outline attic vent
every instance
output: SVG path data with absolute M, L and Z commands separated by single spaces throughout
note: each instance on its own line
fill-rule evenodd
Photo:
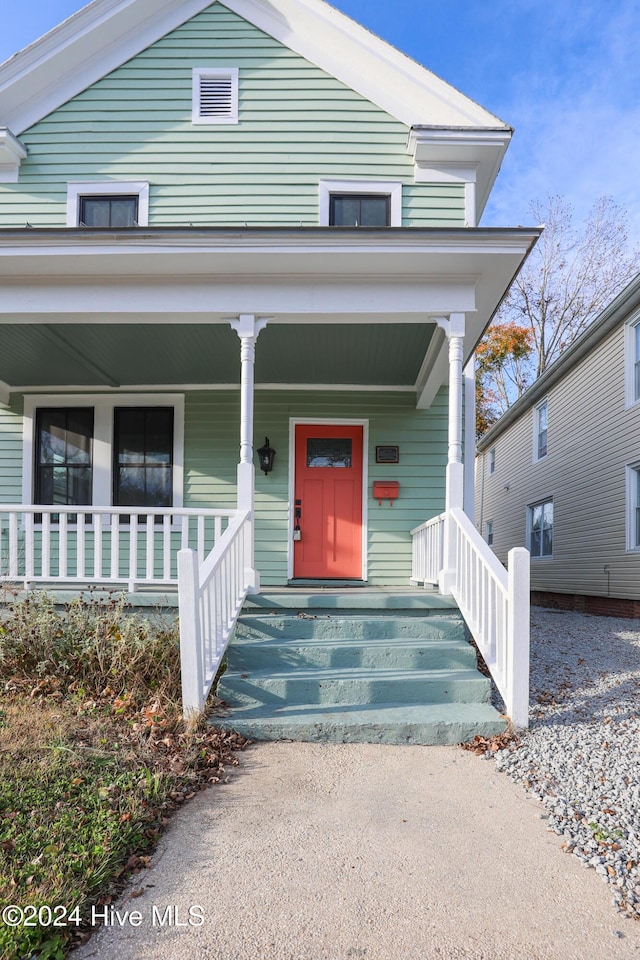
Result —
M 193 123 L 200 124 L 238 123 L 238 68 L 195 68 L 193 72 Z

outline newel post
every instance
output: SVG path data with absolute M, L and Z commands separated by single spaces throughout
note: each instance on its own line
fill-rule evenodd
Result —
M 462 452 L 463 394 L 463 370 L 465 314 L 451 314 L 449 318 L 444 318 L 437 321 L 444 330 L 449 342 L 449 395 L 448 418 L 448 460 L 446 470 L 446 485 L 443 564 L 439 579 L 439 590 L 444 595 L 450 595 L 456 583 L 456 551 L 455 528 L 450 516 L 450 510 L 455 508 L 462 509 L 464 501 L 464 468 Z
M 514 548 L 509 551 L 508 556 L 507 664 L 506 675 L 507 700 L 505 706 L 515 728 L 526 729 L 529 723 L 530 641 L 530 553 L 524 548 Z
M 240 430 L 240 459 L 237 469 L 237 509 L 249 511 L 249 531 L 246 538 L 245 561 L 245 577 L 250 593 L 258 593 L 260 589 L 259 575 L 255 565 L 254 501 L 255 497 L 255 471 L 253 459 L 254 405 L 254 375 L 256 342 L 259 334 L 268 322 L 267 318 L 257 319 L 253 314 L 245 314 L 229 321 L 241 340 L 241 407 Z

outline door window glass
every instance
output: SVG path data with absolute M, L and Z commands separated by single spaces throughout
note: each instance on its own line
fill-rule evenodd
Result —
M 350 468 L 352 464 L 352 438 L 308 438 L 306 463 L 308 467 Z

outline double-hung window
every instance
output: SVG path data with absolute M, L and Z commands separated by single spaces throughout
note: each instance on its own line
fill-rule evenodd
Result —
M 80 196 L 79 201 L 79 226 L 97 228 L 121 228 L 134 227 L 138 225 L 138 195 L 121 196 L 97 195 L 95 196 Z
M 390 199 L 389 195 L 364 194 L 335 194 L 330 195 L 329 225 L 343 227 L 385 227 L 390 225 Z
M 67 227 L 75 227 L 125 229 L 149 225 L 149 183 L 145 181 L 78 181 L 67 183 Z
M 626 403 L 628 407 L 640 402 L 640 319 L 637 315 L 626 324 L 625 333 L 626 390 Z
M 152 407 L 148 408 L 114 408 L 113 476 L 113 503 L 117 506 L 150 507 L 167 507 L 172 505 L 173 424 L 174 408 Z
M 640 462 L 627 467 L 627 550 L 640 551 Z
M 119 396 L 106 395 L 56 398 L 25 397 L 24 439 L 25 443 L 23 502 L 41 505 L 158 508 L 182 506 L 184 412 L 184 401 L 182 396 L 133 395 Z
M 548 402 L 546 399 L 535 407 L 534 414 L 534 460 L 537 461 L 542 459 L 547 456 L 548 448 Z
M 36 415 L 35 444 L 34 499 L 35 504 L 78 505 L 90 505 L 92 501 L 93 444 L 94 412 L 92 408 L 39 408 Z
M 554 521 L 553 500 L 549 499 L 532 505 L 527 508 L 528 548 L 532 558 L 547 558 L 552 556 L 553 550 L 553 527 Z
M 485 527 L 485 538 L 488 546 L 493 546 L 494 538 L 494 524 L 492 520 L 486 522 Z
M 320 226 L 377 228 L 402 226 L 402 183 L 395 181 L 374 181 L 320 180 L 319 185 L 319 222 Z

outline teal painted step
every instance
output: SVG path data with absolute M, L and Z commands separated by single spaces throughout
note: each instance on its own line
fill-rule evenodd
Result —
M 248 674 L 235 673 L 227 679 L 224 675 L 218 687 L 218 696 L 235 706 L 268 703 L 280 706 L 290 703 L 301 703 L 325 705 L 355 704 L 410 703 L 487 702 L 490 698 L 490 682 L 476 670 L 437 670 L 339 669 L 335 668 L 304 670 L 294 667 L 287 670 L 254 671 Z
M 333 639 L 313 638 L 302 640 L 288 638 L 281 640 L 275 637 L 268 637 L 264 639 L 246 640 L 235 643 L 233 649 L 233 664 L 236 671 L 272 669 L 274 664 L 278 662 L 284 667 L 294 666 L 304 669 L 313 666 L 321 668 L 333 667 L 337 669 L 361 668 L 406 669 L 424 669 L 427 663 L 431 669 L 475 669 L 476 655 L 470 644 L 463 640 L 403 638 L 353 639 Z
M 332 742 L 440 745 L 460 743 L 471 739 L 477 734 L 487 737 L 504 732 L 507 724 L 490 704 L 410 704 L 318 706 L 290 704 L 275 711 L 270 707 L 250 707 L 232 710 L 226 719 L 219 718 L 213 721 L 216 725 L 232 729 L 254 740 L 291 740 L 303 742 Z
M 465 636 L 462 620 L 454 617 L 430 616 L 426 623 L 423 617 L 412 615 L 405 617 L 398 616 L 396 611 L 385 616 L 372 615 L 368 617 L 362 616 L 362 611 L 358 610 L 351 616 L 345 616 L 342 610 L 339 615 L 329 616 L 320 611 L 315 615 L 286 615 L 281 612 L 259 616 L 250 615 L 242 617 L 236 635 L 238 639 L 247 640 L 269 638 L 305 640 L 312 639 L 337 640 L 346 638 L 353 640 L 404 639 L 408 638 L 423 639 L 427 636 L 431 639 L 458 639 Z
M 229 705 L 229 714 L 212 722 L 231 727 L 254 739 L 335 740 L 344 742 L 449 743 L 504 731 L 505 723 L 490 704 L 490 682 L 475 670 L 475 652 L 467 641 L 465 625 L 453 601 L 431 594 L 370 593 L 363 591 L 310 594 L 286 591 L 251 598 L 244 610 L 227 653 L 228 666 L 216 694 Z

